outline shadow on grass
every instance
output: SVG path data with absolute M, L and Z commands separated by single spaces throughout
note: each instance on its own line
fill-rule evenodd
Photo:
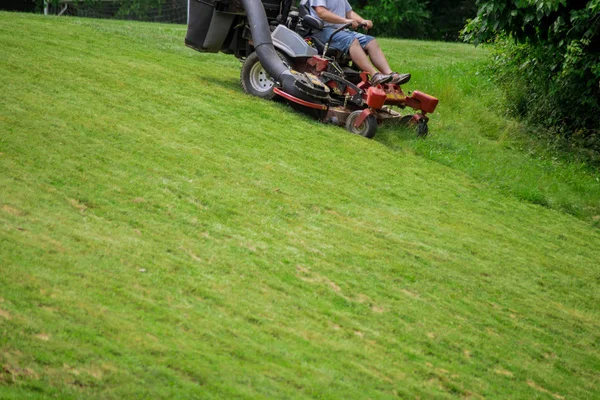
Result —
M 218 86 L 225 89 L 229 89 L 239 91 L 240 93 L 244 93 L 238 75 L 237 77 L 231 76 L 221 76 L 219 77 L 211 76 L 209 77 L 200 77 L 201 81 Z

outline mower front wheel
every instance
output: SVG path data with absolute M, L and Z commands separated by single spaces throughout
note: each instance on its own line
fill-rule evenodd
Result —
M 398 120 L 398 124 L 403 127 L 414 127 L 418 137 L 423 138 L 427 136 L 429 132 L 428 127 L 428 122 L 426 118 L 421 118 L 415 121 L 415 116 L 411 114 L 412 115 L 407 115 L 403 116 Z
M 367 138 L 373 138 L 377 130 L 377 120 L 374 115 L 371 114 L 367 116 L 359 126 L 356 126 L 355 123 L 356 119 L 362 114 L 362 110 L 358 110 L 351 113 L 348 117 L 346 123 L 346 129 L 351 133 L 363 136 Z
M 416 132 L 418 137 L 423 138 L 427 136 L 429 132 L 428 127 L 428 121 L 423 118 L 418 121 L 416 125 Z
M 269 100 L 275 97 L 273 80 L 261 64 L 256 52 L 253 52 L 245 59 L 241 70 L 240 77 L 241 84 L 245 93 Z M 277 52 L 282 61 L 288 66 L 290 65 L 289 61 L 286 56 L 279 52 Z

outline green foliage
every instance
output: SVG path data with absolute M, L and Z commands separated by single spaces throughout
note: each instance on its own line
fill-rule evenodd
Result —
M 108 3 L 102 0 L 70 0 L 69 5 L 73 8 L 84 6 L 89 10 L 104 11 L 104 17 L 118 18 L 123 19 L 145 19 L 151 16 L 155 16 L 161 14 L 165 5 L 169 2 L 174 3 L 174 0 L 117 0 Z M 47 0 L 54 10 L 60 9 L 61 0 Z M 43 5 L 45 0 L 35 0 L 40 10 Z
M 430 13 L 426 8 L 426 4 L 418 0 L 374 0 L 366 3 L 361 9 L 359 4 L 356 10 L 361 16 L 374 22 L 373 34 L 380 36 L 397 37 L 415 37 L 424 34 L 423 23 L 430 17 Z
M 131 0 L 123 3 L 119 9 L 117 13 L 117 17 L 121 17 L 130 16 L 143 19 L 144 18 L 152 13 L 153 14 L 157 13 L 160 15 L 162 11 L 163 6 L 168 0 Z
M 375 26 L 373 33 L 380 36 L 428 39 L 454 41 L 458 39 L 459 33 L 468 18 L 474 17 L 476 12 L 475 0 L 431 0 L 426 2 L 417 0 L 351 0 L 350 2 L 359 14 L 374 21 Z
M 476 43 L 496 41 L 498 45 L 494 67 L 500 79 L 509 90 L 514 109 L 535 123 L 539 123 L 551 129 L 570 141 L 600 151 L 600 14 L 600 0 L 566 2 L 565 0 L 520 0 L 509 2 L 492 0 L 478 1 L 479 9 L 477 17 L 467 25 L 464 31 L 465 38 Z M 510 40 L 519 43 L 513 45 Z
M 426 33 L 425 37 L 429 39 L 451 41 L 455 41 L 459 40 L 459 36 L 461 31 L 464 27 L 468 19 L 475 18 L 477 11 L 475 0 L 431 0 L 427 2 L 427 9 L 429 10 L 431 17 L 426 23 Z
M 589 39 L 598 33 L 598 24 L 600 13 L 600 0 L 580 1 L 572 1 L 567 4 L 567 0 L 513 0 L 508 2 L 499 0 L 478 0 L 477 4 L 479 8 L 477 16 L 474 20 L 470 22 L 465 31 L 466 39 L 472 40 L 476 43 L 487 40 L 493 40 L 498 33 L 508 34 L 521 41 L 544 44 L 551 43 L 556 44 L 561 47 L 567 46 L 571 40 Z

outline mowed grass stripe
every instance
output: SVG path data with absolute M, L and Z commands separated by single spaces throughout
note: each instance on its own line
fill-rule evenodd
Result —
M 593 398 L 598 390 L 599 233 L 587 222 L 557 211 L 519 200 L 515 188 L 494 184 L 494 179 L 461 167 L 456 148 L 470 149 L 474 162 L 484 163 L 478 154 L 497 154 L 499 164 L 514 159 L 535 170 L 538 161 L 485 136 L 485 130 L 463 131 L 477 125 L 456 113 L 458 105 L 446 100 L 430 122 L 435 135 L 425 141 L 416 141 L 412 132 L 384 128 L 378 141 L 367 141 L 308 119 L 275 102 L 265 102 L 243 95 L 238 85 L 239 62 L 228 55 L 200 55 L 182 46 L 184 26 L 30 16 L 4 13 L 0 15 L 1 81 L 0 146 L 0 397 L 195 398 L 358 398 L 483 396 L 492 398 L 550 396 Z M 382 40 L 394 62 L 416 71 L 413 86 L 459 101 L 471 115 L 489 106 L 478 88 L 455 71 L 472 71 L 482 54 L 464 45 Z M 490 111 L 485 126 L 511 127 Z M 25 28 L 25 39 L 13 34 Z M 594 178 L 586 171 L 581 180 Z

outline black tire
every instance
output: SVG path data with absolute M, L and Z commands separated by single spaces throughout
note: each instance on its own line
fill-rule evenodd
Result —
M 428 122 L 426 119 L 422 118 L 415 122 L 414 115 L 405 115 L 397 120 L 398 125 L 405 128 L 414 127 L 417 136 L 421 138 L 425 138 L 428 134 Z
M 421 138 L 425 138 L 428 134 L 429 133 L 428 128 L 428 124 L 426 120 L 424 119 L 420 119 L 416 125 L 416 130 L 417 136 Z
M 368 138 L 372 138 L 375 136 L 377 129 L 377 119 L 372 114 L 368 115 L 360 126 L 356 127 L 354 123 L 359 116 L 362 112 L 362 110 L 358 110 L 351 113 L 348 117 L 346 123 L 346 129 L 350 132 Z
M 274 84 L 272 79 L 262 66 L 256 52 L 252 52 L 245 60 L 242 67 L 240 75 L 240 82 L 245 93 L 269 100 L 274 98 L 276 94 L 273 92 Z M 286 66 L 290 67 L 290 61 L 287 56 L 279 52 L 277 53 Z

